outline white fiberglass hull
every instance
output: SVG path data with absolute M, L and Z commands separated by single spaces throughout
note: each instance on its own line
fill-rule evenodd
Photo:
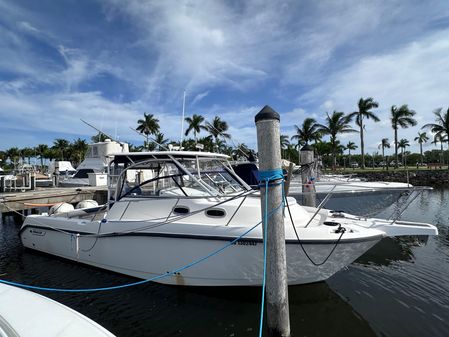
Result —
M 94 337 L 114 337 L 114 335 L 101 326 L 85 316 L 53 300 L 33 292 L 4 284 L 0 284 L 0 336 L 16 337 L 19 336 L 65 337 L 85 336 Z
M 204 236 L 180 235 L 161 233 L 144 233 L 98 238 L 84 237 L 77 240 L 75 236 L 69 236 L 54 230 L 31 226 L 31 222 L 28 226 L 24 225 L 21 235 L 22 242 L 26 247 L 86 264 L 143 279 L 148 279 L 176 270 L 218 250 L 231 242 L 233 238 L 213 237 L 209 239 Z M 261 286 L 263 266 L 263 244 L 260 238 L 249 238 L 237 242 L 216 255 L 178 273 L 156 280 L 156 282 L 175 285 L 198 286 Z M 342 239 L 326 263 L 320 266 L 313 265 L 296 240 L 287 240 L 286 245 L 288 280 L 289 285 L 303 284 L 325 280 L 352 262 L 379 241 L 383 237 L 377 232 L 360 239 Z M 304 240 L 303 247 L 316 264 L 324 261 L 331 252 L 340 236 L 335 234 L 335 240 Z

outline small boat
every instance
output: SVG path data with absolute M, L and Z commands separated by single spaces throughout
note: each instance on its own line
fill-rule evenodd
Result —
M 162 151 L 158 152 L 126 153 L 115 154 L 109 164 L 109 204 L 92 208 L 83 208 L 46 215 L 31 215 L 26 218 L 20 231 L 20 238 L 25 247 L 101 268 L 143 279 L 150 279 L 163 274 L 156 282 L 175 285 L 192 286 L 258 286 L 262 284 L 263 262 L 263 239 L 261 221 L 261 199 L 259 191 L 254 190 L 236 174 L 225 155 L 213 153 L 182 151 L 176 152 Z M 425 236 L 438 234 L 436 227 L 430 224 L 359 217 L 344 213 L 299 205 L 294 198 L 289 197 L 284 201 L 288 207 L 284 210 L 285 238 L 287 259 L 288 283 L 292 285 L 315 282 L 325 280 L 352 262 L 385 237 L 418 235 Z M 212 256 L 199 263 L 194 263 L 206 256 Z M 193 266 L 171 274 L 187 265 Z
M 351 213 L 376 213 L 381 211 L 393 204 L 403 195 L 408 195 L 414 190 L 414 186 L 408 183 L 379 181 L 371 182 L 349 175 L 319 175 L 318 179 L 313 181 L 317 199 L 320 202 L 326 199 L 325 208 L 340 210 Z M 233 168 L 240 177 L 253 188 L 258 189 L 259 175 L 257 162 L 241 161 L 243 162 L 232 162 Z M 290 180 L 288 194 L 293 197 L 301 203 L 304 195 L 302 186 L 301 175 L 294 174 Z M 310 182 L 309 187 L 313 186 Z
M 0 336 L 11 337 L 27 337 L 34 336 L 57 337 L 73 337 L 78 336 L 101 337 L 114 337 L 114 335 L 98 324 L 85 316 L 55 301 L 36 293 L 12 286 L 0 283 Z
M 59 179 L 61 180 L 65 180 L 72 177 L 76 173 L 76 169 L 73 167 L 71 162 L 67 161 L 55 160 L 56 161 L 51 161 L 48 168 L 48 172 L 50 176 L 59 175 Z

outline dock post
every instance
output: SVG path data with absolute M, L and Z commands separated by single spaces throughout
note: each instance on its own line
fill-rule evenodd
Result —
M 270 214 L 267 220 L 267 233 L 263 233 L 264 237 L 267 241 L 267 273 L 266 278 L 267 320 L 268 332 L 269 336 L 275 336 L 290 337 L 290 330 L 288 292 L 285 241 L 285 235 L 283 210 L 282 208 Z M 280 115 L 267 105 L 255 116 L 255 120 L 257 131 L 257 139 L 259 158 L 259 166 L 260 172 L 276 170 L 281 170 L 281 154 L 279 138 L 280 136 Z M 282 190 L 283 186 L 279 184 L 270 185 L 267 196 L 268 198 L 268 212 L 272 211 L 282 203 Z M 265 187 L 261 186 L 261 194 L 262 218 L 264 218 L 265 210 Z
M 301 174 L 302 184 L 302 190 L 303 196 L 302 198 L 304 206 L 316 207 L 316 193 L 315 184 L 316 172 L 314 172 L 314 149 L 309 145 L 307 144 L 301 148 L 300 153 Z
M 30 188 L 33 192 L 36 188 L 36 178 L 35 174 L 32 174 L 30 178 Z
M 285 196 L 288 196 L 289 194 L 289 190 L 293 173 L 294 164 L 292 163 L 290 163 L 288 167 L 287 173 L 287 177 L 284 185 Z

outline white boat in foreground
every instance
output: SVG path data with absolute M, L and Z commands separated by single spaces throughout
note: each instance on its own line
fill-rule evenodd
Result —
M 78 337 L 82 336 L 97 337 L 114 337 L 114 335 L 98 324 L 85 316 L 53 300 L 33 292 L 8 285 L 0 283 L 0 336 L 5 337 Z
M 225 155 L 184 151 L 180 152 L 156 152 L 117 154 L 111 162 L 109 172 L 110 186 L 114 186 L 113 203 L 107 206 L 50 215 L 31 215 L 26 218 L 20 232 L 22 243 L 26 247 L 90 265 L 143 279 L 149 279 L 159 275 L 168 275 L 156 281 L 167 284 L 197 286 L 261 286 L 263 269 L 263 252 L 262 225 L 249 230 L 261 221 L 261 204 L 259 192 L 253 190 L 235 174 Z M 288 210 L 284 212 L 288 278 L 289 285 L 314 282 L 325 280 L 352 262 L 384 237 L 407 235 L 438 235 L 436 227 L 430 224 L 363 218 L 329 210 L 304 207 L 296 203 L 295 199 L 288 197 L 288 201 L 292 222 Z M 173 274 L 169 273 L 215 252 L 228 245 L 246 232 L 248 233 L 229 247 L 192 267 Z

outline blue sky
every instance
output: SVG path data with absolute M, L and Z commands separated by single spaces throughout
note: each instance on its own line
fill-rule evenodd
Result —
M 358 98 L 373 96 L 381 105 L 377 111 L 382 122 L 367 121 L 366 152 L 376 152 L 381 138 L 388 137 L 392 142 L 393 134 L 388 117 L 391 105 L 407 104 L 417 112 L 418 127 L 399 131 L 399 138 L 409 138 L 413 151 L 419 151 L 414 139 L 421 125 L 433 121 L 432 111 L 438 107 L 449 108 L 449 4 L 447 0 L 435 1 L 402 0 L 376 1 L 351 0 L 333 1 L 167 1 L 108 0 L 98 1 L 67 0 L 55 1 L 0 0 L 0 148 L 34 146 L 40 143 L 51 144 L 55 138 L 75 139 L 79 137 L 89 139 L 95 132 L 81 122 L 81 118 L 120 138 L 138 145 L 144 140 L 130 129 L 145 112 L 155 114 L 160 121 L 162 132 L 171 139 L 179 139 L 180 135 L 183 90 L 187 92 L 186 115 L 201 114 L 210 119 L 217 115 L 228 122 L 235 142 L 256 146 L 254 116 L 266 103 L 280 113 L 282 133 L 292 135 L 294 124 L 300 125 L 305 117 L 313 117 L 322 123 L 328 111 L 354 112 Z M 359 142 L 358 135 L 345 135 L 341 142 Z M 427 144 L 425 149 L 433 149 L 433 145 Z

